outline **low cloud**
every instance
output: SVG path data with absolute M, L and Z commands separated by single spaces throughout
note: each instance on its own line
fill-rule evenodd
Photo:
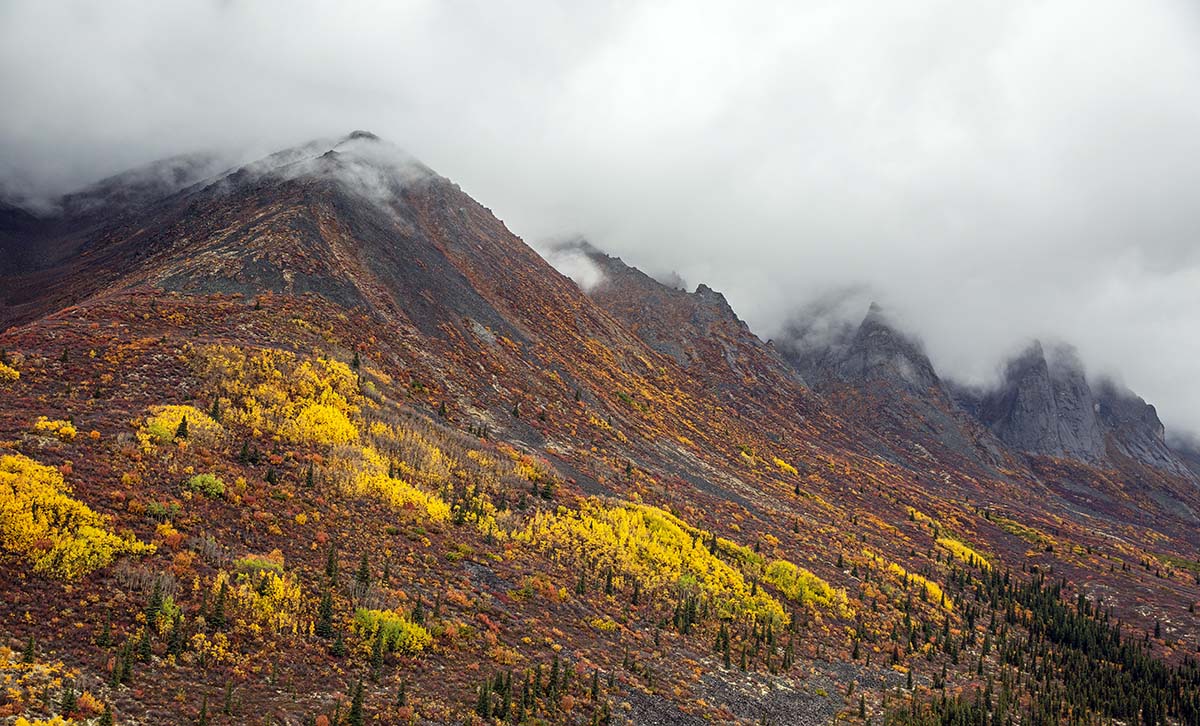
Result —
M 1200 10 L 1188 0 L 1001 2 L 766 2 L 565 3 L 543 0 L 527 4 L 409 2 L 338 4 L 296 1 L 48 2 L 13 0 L 0 5 L 0 194 L 47 198 L 153 159 L 209 149 L 231 149 L 247 160 L 311 139 L 368 128 L 455 181 L 530 241 L 577 233 L 657 277 L 671 272 L 720 289 L 760 335 L 775 337 L 808 305 L 859 285 L 922 337 L 938 369 L 968 381 L 989 381 L 1002 360 L 1034 337 L 1071 341 L 1094 375 L 1116 374 L 1158 408 L 1169 428 L 1200 430 L 1200 244 L 1200 204 L 1200 83 Z M 590 272 L 565 267 L 587 284 Z

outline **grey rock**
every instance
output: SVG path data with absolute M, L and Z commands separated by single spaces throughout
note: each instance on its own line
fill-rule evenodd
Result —
M 1054 348 L 1048 358 L 1040 342 L 1034 341 L 1023 353 L 1008 363 L 1001 388 L 987 395 L 978 407 L 981 420 L 999 438 L 1011 447 L 1024 452 L 1076 459 L 1087 462 L 1099 462 L 1105 455 L 1104 437 L 1097 415 L 1097 405 L 1078 358 L 1073 349 L 1063 346 Z

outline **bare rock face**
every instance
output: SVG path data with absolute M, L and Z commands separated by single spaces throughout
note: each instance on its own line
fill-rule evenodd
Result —
M 585 241 L 579 240 L 563 246 L 584 255 L 602 273 L 603 279 L 588 290 L 587 294 L 605 310 L 623 322 L 644 342 L 657 352 L 671 357 L 683 368 L 706 378 L 710 384 L 721 390 L 760 386 L 774 390 L 804 386 L 804 381 L 780 356 L 773 346 L 760 340 L 736 314 L 723 294 L 701 283 L 693 292 L 660 282 L 616 257 L 605 254 Z
M 931 363 L 918 342 L 900 332 L 892 325 L 879 305 L 872 303 L 843 357 L 838 367 L 838 374 L 843 380 L 854 382 L 885 380 L 898 385 L 914 393 L 924 393 L 932 389 L 941 390 L 942 384 Z
M 1101 424 L 1109 435 L 1109 444 L 1125 456 L 1160 470 L 1190 478 L 1193 473 L 1186 460 L 1171 448 L 1166 442 L 1164 426 L 1157 414 L 1156 409 L 1131 391 L 1111 381 L 1107 380 L 1100 383 L 1096 388 L 1098 413 Z
M 999 438 L 1011 447 L 1024 452 L 1069 458 L 1092 463 L 1100 461 L 1105 455 L 1104 437 L 1097 415 L 1097 404 L 1074 349 L 1064 346 L 1053 348 L 1049 358 L 1040 343 L 1036 341 L 1007 365 L 1003 384 L 999 389 L 986 396 L 979 408 L 980 419 Z

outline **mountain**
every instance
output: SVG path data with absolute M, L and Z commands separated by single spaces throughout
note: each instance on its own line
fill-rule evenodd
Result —
M 834 322 L 823 316 L 797 318 L 784 333 L 779 344 L 785 359 L 840 408 L 841 416 L 857 421 L 889 441 L 893 452 L 917 445 L 921 453 L 935 452 L 940 458 L 957 461 L 966 460 L 985 471 L 993 471 L 1004 458 L 998 443 L 959 408 L 948 385 L 941 380 L 918 339 L 901 330 L 881 306 L 873 301 L 857 326 Z
M 11 685 L 0 705 L 4 717 L 94 719 L 108 703 L 123 723 L 231 722 L 332 723 L 349 718 L 382 723 L 608 723 L 1053 722 L 1066 712 L 1095 720 L 1196 721 L 1200 676 L 1185 654 L 1200 632 L 1186 607 L 1199 600 L 1195 487 L 1169 467 L 1161 424 L 1141 399 L 1044 362 L 1013 369 L 1012 393 L 960 404 L 916 341 L 877 307 L 818 346 L 811 337 L 760 341 L 717 291 L 664 284 L 588 245 L 575 246 L 600 275 L 584 292 L 455 184 L 373 133 L 303 143 L 244 165 L 174 159 L 105 181 L 35 213 L 13 205 L 0 211 L 6 258 L 0 277 L 0 668 Z M 1084 462 L 1066 454 L 1090 439 L 1080 405 L 1092 399 L 1104 456 Z M 987 409 L 999 431 L 1037 452 L 1008 443 L 971 414 Z M 1059 410 L 1080 418 L 1063 431 Z
M 1085 378 L 1082 365 L 1074 351 L 1064 347 L 1056 348 L 1049 362 L 1040 342 L 1034 342 L 1028 349 L 1008 363 L 1001 388 L 986 396 L 979 406 L 981 420 L 1003 441 L 1019 451 L 1065 457 L 1086 462 L 1098 462 L 1105 454 L 1105 445 L 1096 410 L 1098 405 Z
M 755 400 L 760 395 L 793 395 L 804 399 L 804 381 L 782 358 L 773 346 L 760 340 L 736 314 L 721 293 L 701 283 L 691 292 L 663 284 L 616 257 L 609 256 L 583 240 L 572 245 L 601 272 L 602 279 L 587 290 L 589 297 L 626 326 L 653 350 L 672 359 L 680 366 L 704 379 L 709 384 L 729 396 L 748 395 Z
M 1001 386 L 971 404 L 982 420 L 997 436 L 1014 449 L 1029 453 L 1068 458 L 1087 463 L 1112 463 L 1114 457 L 1123 457 L 1156 470 L 1190 479 L 1193 473 L 1166 443 L 1165 429 L 1154 408 L 1133 392 L 1107 379 L 1090 385 L 1082 362 L 1073 348 L 1061 345 L 1054 347 L 1048 357 L 1040 343 L 1035 341 L 1020 355 L 1008 363 Z

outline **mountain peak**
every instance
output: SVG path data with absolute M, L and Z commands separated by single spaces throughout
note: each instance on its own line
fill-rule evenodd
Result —
M 363 130 L 354 130 L 344 138 L 345 141 L 365 139 L 366 140 L 381 141 L 379 136 L 369 131 Z
M 1099 461 L 1105 454 L 1104 436 L 1096 416 L 1096 402 L 1077 354 L 1072 347 L 1060 344 L 1051 347 L 1049 356 L 1041 341 L 1035 340 L 1006 364 L 1003 384 L 986 397 L 980 409 L 983 422 L 1001 439 L 1018 450 L 1091 462 Z

